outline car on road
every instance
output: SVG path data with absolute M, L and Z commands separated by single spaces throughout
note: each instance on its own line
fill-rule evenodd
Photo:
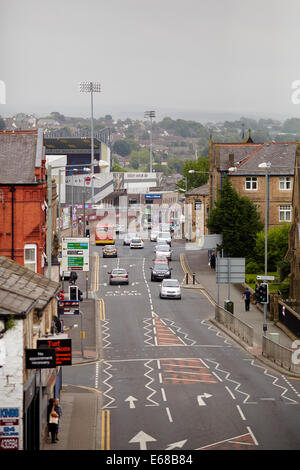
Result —
M 127 233 L 124 237 L 123 241 L 123 245 L 130 245 L 132 239 L 138 236 L 134 233 Z
M 169 263 L 169 260 L 167 256 L 159 254 L 160 255 L 156 255 L 153 261 L 156 263 L 156 262 L 160 262 Z
M 102 249 L 102 254 L 103 258 L 110 257 L 117 257 L 118 255 L 117 250 L 115 245 L 107 245 L 109 246 L 104 246 Z
M 160 231 L 158 230 L 160 229 L 152 229 L 150 233 L 150 241 L 156 242 L 157 241 L 157 237 Z
M 181 299 L 181 290 L 179 281 L 176 279 L 164 279 L 162 282 L 160 290 L 160 298 L 172 298 Z
M 171 273 L 172 267 L 171 269 L 168 263 L 157 262 L 150 268 L 151 270 L 151 281 L 157 280 L 161 280 L 167 278 L 171 278 Z
M 171 245 L 172 239 L 170 231 L 166 231 L 168 232 L 159 232 L 159 234 L 157 236 L 157 242 L 163 241 Z
M 115 268 L 110 272 L 107 273 L 111 276 L 109 276 L 109 283 L 110 285 L 115 284 L 129 284 L 129 279 L 127 270 L 123 268 Z
M 172 256 L 172 250 L 169 244 L 157 244 L 155 248 L 155 252 L 156 256 L 166 256 L 171 262 Z
M 133 238 L 130 243 L 130 247 L 131 249 L 134 248 L 144 248 L 144 243 L 142 239 L 140 238 Z

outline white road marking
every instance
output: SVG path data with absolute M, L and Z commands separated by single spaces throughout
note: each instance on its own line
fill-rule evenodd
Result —
M 230 387 L 225 386 L 226 389 L 231 396 L 234 400 L 236 399 L 233 393 L 232 392 L 229 388 Z
M 172 423 L 173 421 L 169 408 L 167 406 L 166 411 L 170 422 Z
M 253 440 L 255 444 L 256 445 L 258 446 L 259 445 L 250 427 L 247 427 L 247 429 Z
M 239 412 L 242 419 L 243 420 L 244 420 L 245 422 L 246 418 L 243 413 L 239 405 L 237 405 L 237 408 Z

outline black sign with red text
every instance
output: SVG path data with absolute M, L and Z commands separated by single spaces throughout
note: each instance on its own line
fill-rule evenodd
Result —
M 72 340 L 70 339 L 48 338 L 43 339 L 38 339 L 37 344 L 38 349 L 51 348 L 55 349 L 56 357 L 56 366 L 72 365 Z

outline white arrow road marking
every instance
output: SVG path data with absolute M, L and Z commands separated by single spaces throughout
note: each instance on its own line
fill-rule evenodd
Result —
M 146 443 L 149 442 L 156 442 L 156 439 L 148 435 L 142 431 L 141 431 L 135 435 L 129 442 L 130 443 L 139 443 L 140 445 L 140 450 L 147 450 L 147 446 Z
M 202 398 L 209 398 L 213 396 L 207 393 L 202 394 L 204 395 L 199 395 L 198 394 L 197 399 L 199 406 L 206 406 L 206 404 Z
M 135 398 L 136 397 L 130 396 L 128 397 L 123 401 L 128 402 L 129 402 L 129 408 L 135 408 L 135 406 L 134 402 L 139 400 Z
M 176 448 L 182 448 L 185 444 L 188 441 L 186 440 L 182 440 L 184 441 L 179 441 L 175 443 L 169 444 L 167 448 L 165 449 L 168 450 L 172 450 Z

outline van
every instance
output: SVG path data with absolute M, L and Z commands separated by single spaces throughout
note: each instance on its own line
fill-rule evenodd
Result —
M 170 246 L 171 244 L 171 233 L 169 232 L 159 232 L 159 234 L 157 236 L 157 243 L 164 242 L 169 244 Z

